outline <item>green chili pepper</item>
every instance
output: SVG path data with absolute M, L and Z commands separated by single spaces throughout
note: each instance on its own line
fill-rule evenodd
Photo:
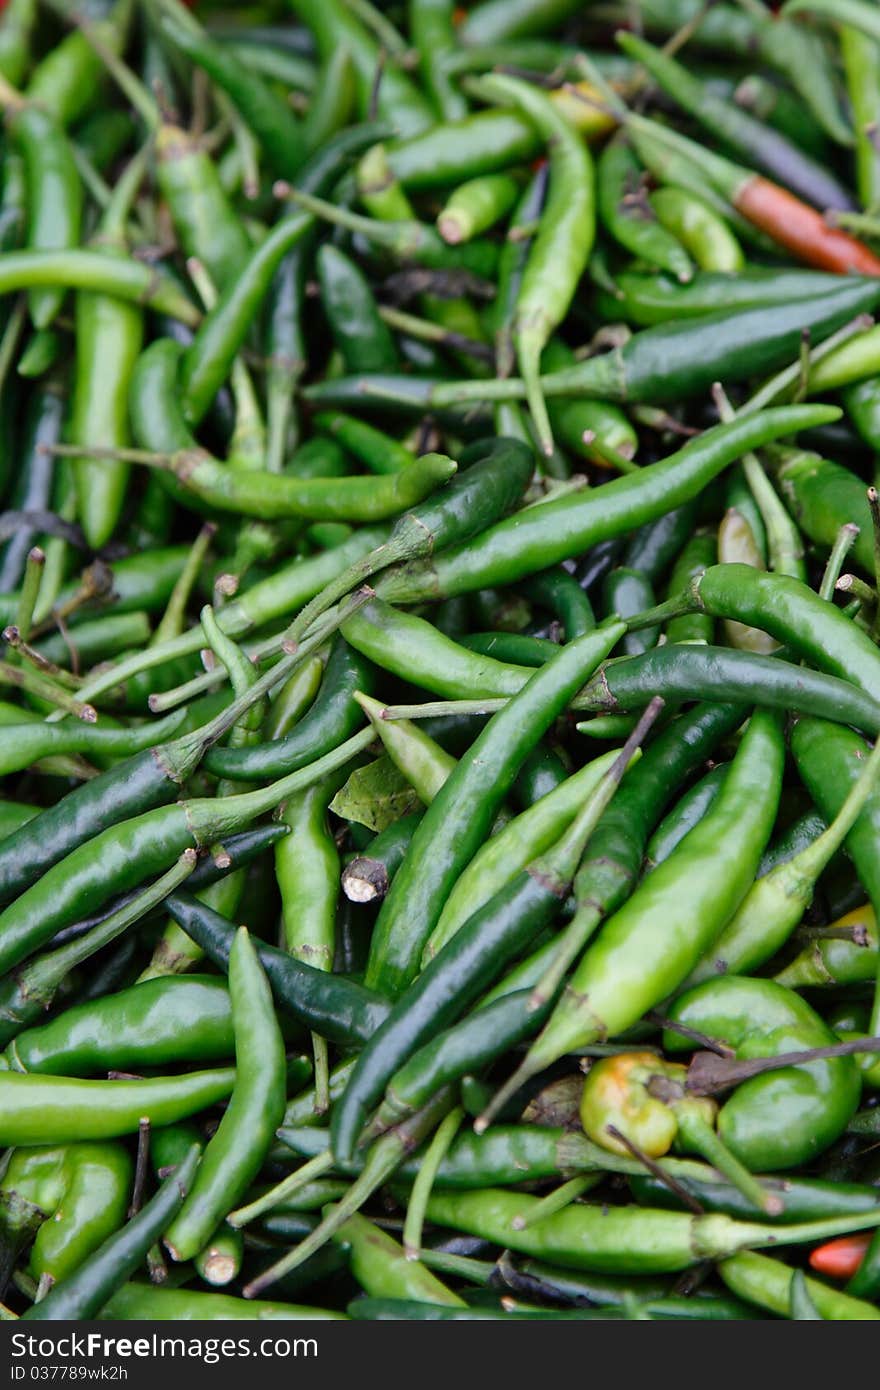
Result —
M 617 479 L 582 496 L 568 496 L 525 511 L 510 520 L 493 525 L 466 545 L 448 547 L 442 554 L 382 577 L 375 587 L 379 596 L 393 603 L 437 599 L 515 581 L 548 566 L 579 555 L 597 541 L 625 533 L 692 498 L 745 449 L 758 447 L 783 433 L 827 421 L 836 416 L 820 407 L 790 407 L 768 411 L 710 430 L 661 463 L 646 467 L 630 477 Z
M 340 0 L 294 0 L 293 9 L 313 33 L 320 54 L 325 58 L 336 48 L 345 47 L 351 55 L 357 78 L 359 103 L 362 117 L 370 105 L 372 90 L 380 65 L 380 51 L 378 43 L 362 25 L 354 12 Z M 382 80 L 378 88 L 377 110 L 380 117 L 386 118 L 404 135 L 414 134 L 429 127 L 434 119 L 429 102 L 397 63 L 391 61 L 381 71 Z
M 401 1245 L 385 1232 L 359 1214 L 355 1214 L 334 1234 L 334 1240 L 350 1246 L 350 1271 L 365 1292 L 378 1298 L 405 1298 L 453 1307 L 463 1307 L 463 1300 L 453 1293 L 420 1261 L 409 1258 Z
M 739 1222 L 720 1215 L 696 1216 L 641 1208 L 577 1205 L 531 1226 L 517 1228 L 513 1219 L 540 1199 L 490 1188 L 482 1192 L 432 1196 L 427 1208 L 432 1221 L 478 1235 L 504 1246 L 572 1268 L 614 1273 L 668 1273 L 687 1268 L 702 1258 L 725 1258 L 740 1251 L 778 1242 L 778 1228 L 755 1222 Z M 860 1223 L 880 1222 L 880 1212 L 786 1226 L 785 1240 L 792 1243 L 817 1239 L 821 1230 L 857 1229 Z
M 574 707 L 613 712 L 641 707 L 658 693 L 666 699 L 682 701 L 692 698 L 744 702 L 757 693 L 761 704 L 769 708 L 791 709 L 855 725 L 873 733 L 878 730 L 878 702 L 844 678 L 825 675 L 777 658 L 707 645 L 668 644 L 636 657 L 608 664 L 576 697 Z M 704 573 L 735 570 L 752 574 L 760 573 L 743 564 L 715 566 Z
M 175 1260 L 190 1259 L 201 1250 L 217 1223 L 224 1218 L 259 1171 L 284 1111 L 286 1078 L 283 1040 L 273 1010 L 269 985 L 245 927 L 239 929 L 229 954 L 229 981 L 236 1054 L 236 1081 L 223 1121 L 205 1149 L 191 1189 L 163 1237 Z
M 877 94 L 880 87 L 880 50 L 877 39 L 845 23 L 839 27 L 839 41 L 849 97 L 853 110 L 853 132 L 855 140 L 855 177 L 861 203 L 864 208 L 874 207 L 880 198 L 880 158 L 871 137 L 880 119 L 880 102 Z
M 560 840 L 549 850 L 533 860 L 473 914 L 397 1002 L 382 1028 L 363 1050 L 343 1096 L 334 1109 L 332 1127 L 334 1152 L 344 1160 L 353 1153 L 368 1107 L 377 1099 L 401 1062 L 432 1033 L 461 1014 L 462 1009 L 553 919 L 567 891 L 586 843 L 619 782 L 633 750 L 645 732 L 643 724 L 581 808 Z M 435 808 L 443 803 L 445 790 L 452 787 L 466 763 L 464 758 L 422 820 L 420 831 Z M 553 663 L 561 680 L 564 670 L 559 659 Z M 403 875 L 399 872 L 394 884 L 399 886 Z M 531 685 L 540 681 L 540 672 Z
M 741 1083 L 719 1111 L 718 1129 L 725 1143 L 751 1170 L 768 1171 L 797 1167 L 832 1143 L 843 1131 L 858 1105 L 861 1086 L 858 1066 L 853 1057 L 839 1057 L 811 1062 L 804 1067 L 767 1072 Z M 670 1018 L 729 1044 L 749 1057 L 770 1056 L 832 1044 L 836 1036 L 801 997 L 773 981 L 727 977 L 698 984 L 674 1002 Z M 663 1038 L 672 1051 L 691 1044 L 669 1032 Z
M 49 1179 L 49 1194 L 44 1183 L 40 1201 L 49 1196 L 47 1218 L 37 1232 L 27 1265 L 43 1291 L 66 1279 L 110 1236 L 124 1224 L 131 1187 L 133 1167 L 129 1154 L 120 1143 L 74 1144 L 55 1152 L 55 1163 Z M 13 1157 L 23 1156 L 27 1151 L 18 1149 Z M 11 1179 L 7 1168 L 6 1181 Z
M 199 1158 L 198 1149 L 191 1149 L 187 1157 L 140 1212 L 120 1231 L 111 1237 L 70 1277 L 65 1280 L 39 1303 L 33 1305 L 22 1315 L 23 1319 L 40 1320 L 94 1318 L 112 1293 L 137 1269 L 147 1252 L 156 1242 L 183 1201 L 197 1169 Z
M 718 1267 L 720 1276 L 732 1291 L 747 1301 L 783 1316 L 788 1316 L 791 1299 L 791 1287 L 795 1274 L 791 1267 L 762 1255 L 744 1252 L 722 1260 Z M 832 1288 L 818 1280 L 807 1278 L 805 1282 L 810 1299 L 823 1317 L 835 1320 L 868 1320 L 880 1317 L 880 1312 L 873 1305 Z
M 337 247 L 328 243 L 320 247 L 316 259 L 316 267 L 321 293 L 321 301 L 337 348 L 342 354 L 346 369 L 351 372 L 393 370 L 399 360 L 391 333 L 379 314 L 374 294 L 367 280 L 358 266 Z
M 680 284 L 692 279 L 693 267 L 689 255 L 674 233 L 659 222 L 645 189 L 644 171 L 629 146 L 621 139 L 613 139 L 606 145 L 598 162 L 597 177 L 598 211 L 606 231 L 635 257 L 673 275 Z
M 797 355 L 801 333 L 808 329 L 817 343 L 875 303 L 880 290 L 873 285 L 844 287 L 827 295 L 778 305 L 771 315 L 763 308 L 702 315 L 699 319 L 657 325 L 633 335 L 624 346 L 540 378 L 540 389 L 546 398 L 587 394 L 606 400 L 663 403 L 689 398 L 706 391 L 716 380 L 735 381 L 780 367 Z M 527 398 L 525 381 L 506 381 L 440 384 L 423 390 L 423 396 L 432 406 L 449 406 L 471 401 L 492 401 Z
M 49 1075 L 24 1075 L 11 1072 L 0 1074 L 0 1132 L 3 1144 L 55 1144 L 86 1140 L 102 1140 L 136 1132 L 142 1116 L 156 1125 L 170 1123 L 196 1113 L 230 1095 L 235 1077 L 234 1067 L 144 1080 L 81 1080 Z
M 99 1315 L 101 1320 L 121 1321 L 170 1321 L 301 1320 L 345 1320 L 345 1314 L 319 1308 L 258 1300 L 248 1300 L 227 1294 L 187 1289 L 166 1289 L 132 1281 L 114 1291 Z
M 344 977 L 320 971 L 274 948 L 262 944 L 256 949 L 273 991 L 282 1007 L 319 1035 L 344 1046 L 367 1040 L 387 1015 L 391 1006 L 377 994 Z M 198 943 L 213 962 L 223 968 L 227 967 L 235 926 L 207 905 L 186 894 L 176 893 L 166 900 L 167 911 Z
M 524 1062 L 493 1102 L 494 1109 L 522 1082 L 574 1047 L 615 1036 L 677 989 L 748 891 L 777 812 L 785 750 L 777 717 L 761 710 L 752 716 L 718 801 L 662 865 L 658 866 L 605 924 L 600 936 L 586 951 L 552 1015 Z
M 698 271 L 684 287 L 667 275 L 622 270 L 615 275 L 613 292 L 601 290 L 597 297 L 597 306 L 613 320 L 622 320 L 647 327 L 677 319 L 690 319 L 723 310 L 768 307 L 834 292 L 839 283 L 836 276 L 815 270 L 759 267 L 749 265 L 738 270 L 735 276 L 722 272 Z
M 65 135 L 52 116 L 38 106 L 24 103 L 13 112 L 11 129 L 14 140 L 23 157 L 28 201 L 27 245 L 31 252 L 48 252 L 73 248 L 79 239 L 83 199 L 82 187 L 70 146 Z M 63 289 L 46 288 L 30 288 L 28 297 L 29 309 L 35 328 L 40 329 L 50 325 L 60 310 L 64 295 Z
M 228 991 L 224 983 L 211 977 L 194 975 L 151 980 L 114 994 L 65 1009 L 55 1020 L 25 1031 L 10 1043 L 4 1056 L 5 1066 L 14 1071 L 85 1077 L 104 1071 L 161 1067 L 167 1064 L 213 1062 L 233 1056 L 233 1033 Z
M 226 93 L 237 111 L 253 132 L 272 173 L 281 178 L 295 178 L 301 166 L 306 152 L 303 128 L 287 101 L 277 94 L 272 86 L 227 47 L 216 42 L 204 32 L 166 17 L 162 21 L 161 32 L 178 49 L 207 74 L 213 83 Z
M 759 168 L 819 208 L 852 208 L 853 202 L 850 194 L 827 169 L 812 159 L 784 136 L 735 105 L 716 95 L 673 57 L 632 34 L 618 34 L 617 41 L 628 55 L 643 63 L 665 92 L 705 128 L 713 138 L 721 141 L 751 166 Z M 721 265 L 706 269 L 725 269 Z

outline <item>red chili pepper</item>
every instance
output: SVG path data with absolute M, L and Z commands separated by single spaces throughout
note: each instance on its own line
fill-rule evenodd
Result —
M 846 233 L 828 225 L 822 215 L 780 186 L 760 176 L 755 176 L 741 187 L 735 200 L 736 208 L 754 224 L 769 233 L 777 243 L 784 246 L 804 261 L 819 268 L 843 274 L 853 272 L 875 276 L 880 274 L 880 259 L 864 244 Z
M 855 1274 L 861 1263 L 871 1239 L 871 1233 L 861 1233 L 839 1237 L 817 1247 L 810 1253 L 809 1260 L 810 1267 L 820 1273 L 842 1280 L 847 1280 Z

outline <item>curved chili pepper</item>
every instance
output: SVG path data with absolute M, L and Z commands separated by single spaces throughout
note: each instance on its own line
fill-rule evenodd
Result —
M 229 984 L 235 1040 L 236 1078 L 229 1105 L 216 1133 L 205 1147 L 195 1178 L 182 1206 L 163 1235 L 174 1260 L 190 1259 L 200 1251 L 217 1223 L 224 1218 L 259 1171 L 285 1109 L 286 1087 L 284 1044 L 273 1009 L 269 985 L 246 929 L 238 928 L 229 956 Z
M 836 418 L 820 407 L 790 407 L 771 410 L 710 430 L 659 464 L 648 466 L 629 477 L 617 479 L 582 496 L 568 496 L 525 511 L 506 522 L 497 523 L 464 546 L 451 545 L 439 555 L 383 576 L 375 586 L 379 596 L 391 603 L 428 601 L 515 581 L 555 563 L 580 555 L 598 541 L 621 535 L 690 500 L 745 449 L 758 448 L 780 434 Z
M 747 892 L 775 819 L 780 792 L 784 749 L 778 719 L 761 710 L 752 716 L 718 802 L 662 865 L 655 869 L 606 923 L 597 940 L 588 947 L 549 1020 L 522 1065 L 492 1103 L 497 1107 L 516 1086 L 574 1047 L 616 1035 L 677 989 Z M 682 901 L 682 883 L 688 883 L 686 903 Z
M 741 1083 L 721 1107 L 718 1122 L 720 1136 L 751 1170 L 772 1171 L 798 1166 L 833 1142 L 843 1131 L 858 1105 L 861 1088 L 858 1065 L 852 1057 L 838 1057 L 807 1064 L 804 1068 L 771 1071 Z M 670 1017 L 735 1047 L 752 1057 L 783 1055 L 786 1051 L 820 1047 L 835 1042 L 835 1035 L 804 1000 L 774 981 L 727 977 L 702 983 L 682 995 L 672 1006 Z M 673 1050 L 681 1050 L 685 1040 L 668 1032 L 663 1040 Z
M 390 1006 L 381 996 L 344 977 L 320 971 L 272 947 L 260 944 L 257 948 L 260 960 L 279 1003 L 314 1032 L 343 1046 L 365 1041 L 373 1034 L 389 1012 Z M 235 930 L 234 925 L 211 908 L 186 894 L 175 893 L 166 900 L 166 908 L 176 921 L 197 941 L 208 957 L 222 968 L 226 967 Z
M 121 1231 L 107 1240 L 76 1273 L 64 1281 L 40 1302 L 33 1305 L 22 1315 L 22 1319 L 41 1320 L 80 1319 L 94 1317 L 104 1305 L 111 1293 L 137 1269 L 149 1249 L 154 1245 L 181 1204 L 197 1170 L 199 1154 L 197 1149 L 191 1149 L 188 1155 L 143 1208 Z

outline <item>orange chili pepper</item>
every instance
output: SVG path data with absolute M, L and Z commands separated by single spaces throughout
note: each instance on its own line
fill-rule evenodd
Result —
M 858 1270 L 870 1242 L 871 1236 L 869 1232 L 839 1237 L 815 1248 L 810 1254 L 809 1261 L 810 1267 L 818 1272 L 834 1278 L 845 1280 L 851 1278 Z

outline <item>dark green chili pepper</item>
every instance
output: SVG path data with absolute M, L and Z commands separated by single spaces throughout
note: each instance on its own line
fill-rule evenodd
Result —
M 567 644 L 557 657 L 533 674 L 520 693 L 509 701 L 472 745 L 416 829 L 410 850 L 382 907 L 373 937 L 366 982 L 395 995 L 414 977 L 423 946 L 437 922 L 444 901 L 456 877 L 479 846 L 521 764 L 560 711 L 591 665 L 610 649 L 620 634 L 620 626 L 611 626 Z
M 843 1182 L 832 1182 L 817 1178 L 786 1175 L 761 1180 L 767 1190 L 779 1196 L 783 1205 L 778 1217 L 780 1223 L 808 1221 L 874 1209 L 880 1199 L 877 1187 Z M 701 1177 L 675 1172 L 675 1182 L 709 1211 L 717 1211 L 740 1218 L 752 1219 L 756 1209 L 729 1183 L 707 1167 Z M 637 1201 L 642 1205 L 681 1208 L 685 1200 L 659 1177 L 646 1173 L 629 1177 L 629 1185 Z
M 734 104 L 714 94 L 708 86 L 672 57 L 633 34 L 620 34 L 617 41 L 628 55 L 643 64 L 668 95 L 707 130 L 712 138 L 721 141 L 751 166 L 760 169 L 820 209 L 830 208 L 851 209 L 854 205 L 852 196 L 827 169 L 815 161 L 786 137 Z
M 373 667 L 340 637 L 334 641 L 318 695 L 310 709 L 288 734 L 272 741 L 245 748 L 215 748 L 209 753 L 205 764 L 208 770 L 222 776 L 247 781 L 283 775 L 330 751 L 364 724 L 362 714 L 353 697 L 356 690 L 369 693 L 373 685 Z
M 653 606 L 654 591 L 647 575 L 642 570 L 620 566 L 611 570 L 605 578 L 603 586 L 603 603 L 606 614 L 613 615 L 626 619 Z M 626 656 L 638 657 L 656 645 L 660 635 L 659 628 L 654 627 L 626 633 L 621 645 Z
M 344 1159 L 353 1154 L 369 1106 L 376 1101 L 402 1061 L 439 1028 L 457 1018 L 465 1007 L 555 916 L 567 892 L 586 843 L 621 778 L 632 751 L 644 732 L 639 729 L 580 809 L 561 838 L 551 849 L 531 861 L 469 918 L 404 993 L 377 1034 L 363 1049 L 344 1093 L 333 1112 L 332 1129 L 334 1152 Z M 469 765 L 464 758 L 434 801 L 416 834 L 408 864 L 412 864 L 416 842 L 434 809 L 442 805 L 446 788 L 468 784 L 458 773 Z M 541 672 L 529 683 L 533 708 L 541 681 Z M 560 683 L 564 679 L 566 662 L 554 661 Z M 399 887 L 405 869 L 399 872 L 394 884 Z M 563 651 L 574 652 L 577 641 Z M 490 724 L 486 732 L 500 733 Z M 587 644 L 595 634 L 578 641 Z
M 588 947 L 555 1010 L 524 1062 L 492 1103 L 495 1109 L 520 1084 L 575 1046 L 614 1037 L 679 987 L 748 891 L 777 813 L 785 751 L 777 717 L 759 710 L 751 718 L 717 803 L 662 865 L 649 874 L 604 926 L 597 940 Z M 662 933 L 656 930 L 658 920 L 665 924 Z
M 17 474 L 10 502 L 12 507 L 22 512 L 47 510 L 50 503 L 55 465 L 52 456 L 41 447 L 58 442 L 65 412 L 65 403 L 60 381 L 50 380 L 36 388 L 28 401 L 24 427 L 24 436 L 19 445 Z M 0 565 L 0 594 L 17 588 L 21 579 L 28 552 L 40 533 L 32 524 L 22 519 L 4 545 Z
M 325 58 L 334 50 L 343 47 L 349 51 L 356 71 L 361 115 L 366 115 L 381 63 L 379 44 L 362 24 L 354 12 L 340 0 L 292 0 L 295 12 L 314 34 L 319 53 Z M 434 118 L 429 102 L 397 62 L 390 61 L 381 68 L 381 81 L 378 86 L 376 106 L 379 116 L 385 118 L 404 135 L 412 135 L 431 126 Z
M 455 120 L 466 116 L 468 107 L 466 99 L 458 90 L 446 69 L 446 62 L 456 51 L 457 37 L 453 19 L 454 0 L 411 0 L 408 9 L 408 22 L 411 38 L 419 56 L 419 66 L 422 80 L 437 112 L 443 120 Z
M 711 808 L 721 791 L 728 771 L 728 765 L 723 763 L 713 768 L 688 791 L 680 799 L 659 825 L 646 846 L 646 862 L 648 870 L 663 862 L 692 828 L 698 823 Z
M 215 85 L 225 92 L 258 141 L 271 172 L 282 179 L 297 176 L 306 152 L 303 128 L 287 101 L 276 93 L 273 87 L 227 46 L 217 43 L 203 31 L 163 18 L 161 33 L 194 63 L 205 71 Z
M 340 250 L 329 242 L 321 246 L 316 257 L 316 266 L 321 294 L 321 301 L 336 345 L 341 353 L 347 370 L 351 372 L 393 370 L 399 361 L 391 333 L 379 315 L 373 291 L 361 270 Z
M 293 958 L 286 952 L 261 944 L 257 948 L 259 957 L 279 1004 L 313 1031 L 333 1042 L 346 1046 L 366 1041 L 388 1014 L 390 1007 L 378 994 L 339 975 L 325 973 Z M 205 904 L 183 893 L 176 893 L 167 898 L 165 906 L 174 919 L 202 948 L 210 959 L 223 969 L 227 964 L 235 929 L 233 924 Z
M 859 527 L 859 534 L 854 543 L 852 555 L 863 570 L 873 574 L 873 538 L 870 514 L 864 483 L 848 469 L 813 452 L 774 447 L 769 456 L 773 462 L 775 476 L 784 499 L 803 534 L 823 549 L 831 549 L 841 526 L 849 522 Z
M 624 270 L 615 275 L 613 292 L 601 290 L 597 296 L 597 307 L 613 321 L 620 319 L 646 327 L 678 319 L 689 319 L 725 309 L 729 311 L 773 306 L 833 292 L 839 285 L 838 276 L 809 269 L 768 268 L 747 266 L 733 275 L 721 272 L 698 271 L 685 287 L 666 275 Z
M 577 695 L 574 707 L 613 712 L 640 708 L 658 693 L 665 699 L 683 701 L 693 698 L 742 702 L 757 697 L 763 706 L 797 711 L 851 724 L 872 733 L 880 732 L 880 707 L 875 699 L 855 687 L 848 679 L 825 675 L 780 659 L 737 650 L 698 644 L 667 644 L 635 658 L 609 664 Z M 748 566 L 727 564 L 712 569 L 734 569 L 758 573 Z
M 845 286 L 824 296 L 778 305 L 770 315 L 764 307 L 707 314 L 698 319 L 658 325 L 633 335 L 624 346 L 540 378 L 540 388 L 546 398 L 586 394 L 607 400 L 665 404 L 702 394 L 718 379 L 732 382 L 779 368 L 796 356 L 802 332 L 808 330 L 817 343 L 861 313 L 875 306 L 880 290 L 876 284 Z M 432 406 L 449 406 L 471 401 L 493 401 L 528 398 L 524 381 L 513 379 L 507 381 L 451 383 L 424 389 L 426 398 Z
M 203 419 L 226 378 L 252 324 L 269 291 L 273 277 L 284 257 L 310 230 L 313 220 L 307 215 L 295 214 L 278 222 L 251 255 L 234 280 L 205 317 L 192 342 L 186 349 L 182 360 L 183 414 L 193 428 Z

